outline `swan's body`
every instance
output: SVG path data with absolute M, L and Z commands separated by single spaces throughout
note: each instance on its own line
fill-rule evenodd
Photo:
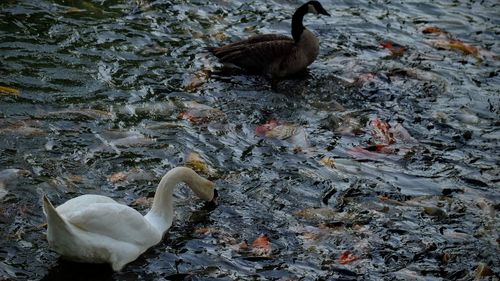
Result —
M 149 248 L 160 242 L 164 234 L 172 224 L 174 212 L 172 202 L 173 188 L 180 182 L 184 182 L 201 198 L 208 201 L 212 200 L 214 196 L 214 184 L 196 174 L 193 170 L 183 167 L 177 167 L 166 173 L 158 185 L 151 210 L 144 216 L 131 207 L 121 204 L 108 197 L 97 195 L 83 195 L 69 200 L 55 209 L 45 195 L 43 207 L 48 223 L 47 237 L 50 247 L 64 257 L 77 262 L 98 263 L 109 263 L 115 271 L 121 270 L 123 266 L 132 261 Z
M 329 15 L 318 1 L 309 1 L 297 9 L 292 18 L 292 34 L 293 38 L 283 35 L 271 34 L 259 35 L 227 45 L 209 49 L 221 62 L 233 64 L 253 72 L 268 74 L 275 78 L 280 78 L 288 76 L 304 70 L 315 60 L 319 53 L 319 42 L 315 35 L 303 26 L 303 18 L 305 14 L 310 13 Z

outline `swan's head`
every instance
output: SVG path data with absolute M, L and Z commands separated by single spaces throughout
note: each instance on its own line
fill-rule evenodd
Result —
M 323 7 L 318 1 L 310 1 L 305 4 L 308 8 L 308 12 L 314 14 L 320 14 L 328 16 L 330 16 L 330 15 Z
M 187 167 L 177 167 L 172 169 L 166 174 L 164 178 L 171 179 L 173 183 L 181 182 L 185 182 L 199 198 L 208 201 L 212 201 L 215 196 L 215 183 L 199 175 L 193 170 Z
M 197 184 L 196 182 L 197 188 L 193 188 L 193 192 L 200 198 L 206 201 L 213 201 L 215 200 L 217 196 L 217 192 L 215 189 L 215 183 L 211 181 L 201 177 L 199 177 L 199 181 Z

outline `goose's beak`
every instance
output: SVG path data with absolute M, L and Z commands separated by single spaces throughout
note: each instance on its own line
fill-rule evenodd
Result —
M 322 10 L 318 11 L 318 13 L 323 15 L 330 16 L 332 16 L 324 9 L 320 9 Z
M 330 15 L 320 4 L 319 7 L 316 7 L 316 10 L 318 14 L 327 15 L 325 16 L 330 16 Z

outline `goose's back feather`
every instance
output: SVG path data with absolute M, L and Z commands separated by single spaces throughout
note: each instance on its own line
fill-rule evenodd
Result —
M 290 37 L 285 35 L 277 34 L 263 34 L 259 35 L 255 35 L 243 40 L 238 41 L 230 44 L 215 48 L 212 48 L 217 52 L 226 50 L 235 46 L 253 44 L 265 42 L 277 41 L 286 40 L 294 40 Z
M 251 71 L 260 72 L 267 71 L 271 64 L 282 59 L 292 52 L 296 47 L 294 40 L 288 36 L 273 34 L 267 34 L 265 35 L 259 35 L 251 37 L 248 39 L 237 42 L 217 48 L 212 49 L 212 53 L 220 59 L 224 63 L 231 63 Z

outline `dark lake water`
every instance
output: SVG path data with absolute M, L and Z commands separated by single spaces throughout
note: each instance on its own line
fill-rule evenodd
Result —
M 228 75 L 204 48 L 262 33 L 289 34 L 291 14 L 303 1 L 104 1 L 38 1 L 2 0 L 0 10 L 0 280 L 471 280 L 475 278 L 498 280 L 500 272 L 499 231 L 500 187 L 500 2 L 494 1 L 321 1 L 331 17 L 306 16 L 304 24 L 320 38 L 320 54 L 306 75 L 280 82 L 274 90 L 266 78 L 241 74 Z M 180 165 L 189 165 L 216 182 L 219 193 L 218 206 L 207 206 L 185 188 L 176 189 L 176 220 L 162 242 L 116 274 L 107 267 L 68 263 L 48 248 L 40 197 L 46 193 L 56 206 L 81 194 L 94 193 L 108 196 L 145 212 L 158 181 L 167 170 Z M 263 233 L 271 242 L 263 252 L 251 244 Z

